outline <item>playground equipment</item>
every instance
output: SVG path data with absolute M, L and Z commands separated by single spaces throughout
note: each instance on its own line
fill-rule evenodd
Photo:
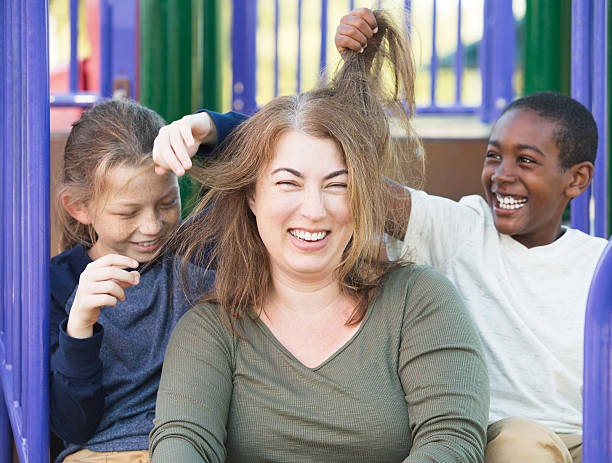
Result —
M 1 243 L 0 248 L 0 377 L 4 400 L 0 400 L 0 463 L 11 461 L 11 428 L 20 460 L 35 463 L 48 461 L 48 366 L 49 152 L 49 105 L 87 106 L 112 93 L 114 75 L 126 75 L 131 87 L 137 91 L 138 81 L 135 55 L 128 55 L 126 63 L 121 64 L 122 51 L 132 48 L 136 52 L 136 28 L 127 19 L 136 17 L 138 3 L 124 0 L 100 0 L 102 45 L 101 90 L 99 94 L 79 94 L 72 74 L 69 94 L 50 97 L 47 48 L 48 9 L 46 3 L 38 0 L 4 0 L 0 5 L 0 104 L 3 110 L 0 120 L 1 177 L 0 196 Z M 572 14 L 572 95 L 593 110 L 600 129 L 600 148 L 592 194 L 584 195 L 580 205 L 573 206 L 572 223 L 583 230 L 607 237 L 607 145 L 606 40 L 607 1 L 603 0 L 574 0 Z M 584 461 L 611 462 L 610 398 L 611 304 L 612 248 L 609 244 L 601 262 L 590 293 L 585 335 L 584 422 Z M 460 96 L 455 99 L 455 112 L 471 113 L 481 111 L 482 116 L 492 118 L 513 96 L 507 77 L 511 74 L 512 59 L 501 60 L 499 55 L 507 52 L 502 43 L 514 33 L 496 22 L 511 16 L 511 0 L 484 0 L 485 16 L 491 30 L 486 29 L 483 44 L 483 100 L 481 109 L 462 106 Z M 256 110 L 255 87 L 256 54 L 251 46 L 256 40 L 256 1 L 234 0 L 233 33 L 233 106 L 247 112 Z M 420 112 L 449 111 L 438 107 L 434 90 L 429 105 Z M 588 205 L 595 203 L 595 225 L 591 231 Z M 460 40 L 454 67 L 461 69 Z M 275 88 L 278 93 L 278 55 L 276 51 Z M 76 16 L 76 0 L 71 0 L 71 19 Z M 71 73 L 76 67 L 76 51 L 71 54 Z M 321 46 L 320 63 L 326 62 L 326 50 Z M 326 15 L 321 16 L 322 31 L 327 29 Z M 461 81 L 457 76 L 456 95 L 460 95 Z M 328 0 L 321 0 L 322 11 L 326 11 Z M 322 44 L 328 40 L 321 31 Z M 435 78 L 435 62 L 430 73 Z M 501 27 L 496 32 L 491 24 Z

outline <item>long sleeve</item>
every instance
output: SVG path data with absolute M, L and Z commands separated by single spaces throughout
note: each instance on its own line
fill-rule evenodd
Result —
M 100 349 L 103 337 L 103 329 L 99 324 L 95 324 L 93 337 L 83 339 L 71 338 L 66 332 L 67 319 L 63 310 L 52 306 L 51 313 L 51 322 L 52 326 L 50 336 L 51 357 L 50 372 L 50 409 L 51 425 L 55 433 L 64 440 L 71 443 L 83 443 L 93 436 L 104 412 L 104 393 L 102 383 L 102 363 L 99 357 Z M 57 321 L 62 314 L 64 318 L 61 322 Z
M 213 151 L 215 147 L 219 145 L 235 127 L 248 118 L 246 115 L 232 111 L 225 113 L 219 113 L 203 109 L 196 112 L 206 112 L 210 116 L 214 123 L 217 131 L 217 143 L 215 146 L 201 145 L 197 153 L 198 156 L 207 156 Z
M 204 305 L 191 310 L 183 317 L 174 330 L 167 348 L 157 400 L 154 428 L 150 435 L 150 454 L 153 463 L 182 462 L 224 462 L 226 457 L 225 441 L 227 433 L 226 426 L 232 392 L 232 337 L 220 319 L 216 307 Z
M 403 326 L 398 369 L 405 395 L 413 438 L 413 444 L 409 457 L 404 461 L 414 463 L 483 462 L 489 401 L 489 382 L 479 337 L 464 304 L 453 285 L 444 277 L 432 269 L 425 269 L 420 273 L 407 298 Z

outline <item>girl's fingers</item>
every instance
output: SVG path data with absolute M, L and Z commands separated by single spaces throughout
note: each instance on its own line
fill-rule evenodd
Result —
M 87 297 L 87 305 L 89 305 L 93 308 L 98 308 L 106 306 L 113 306 L 113 307 L 117 305 L 117 298 L 111 295 L 107 294 L 92 294 Z
M 186 122 L 181 121 L 178 125 L 179 130 L 183 139 L 184 140 L 187 147 L 191 147 L 196 144 L 192 133 L 190 124 Z
M 138 284 L 140 276 L 138 272 L 134 271 L 131 272 L 126 270 L 114 267 L 105 267 L 92 272 L 88 279 L 93 282 L 99 282 L 109 280 L 113 280 L 121 284 L 124 284 L 130 286 Z
M 110 295 L 121 301 L 125 301 L 125 294 L 123 289 L 116 281 L 110 280 L 106 280 L 104 281 L 96 282 L 92 294 L 97 295 L 105 294 Z
M 117 254 L 108 254 L 94 261 L 87 265 L 87 268 L 100 268 L 110 266 L 121 268 L 136 268 L 140 265 L 135 259 L 125 256 Z
M 179 165 L 180 169 L 179 171 L 174 170 L 177 175 L 181 175 L 185 173 L 186 167 L 188 164 L 190 168 L 191 162 L 190 157 L 187 151 L 187 146 L 182 134 L 179 128 L 175 126 L 170 135 L 170 143 L 176 159 Z

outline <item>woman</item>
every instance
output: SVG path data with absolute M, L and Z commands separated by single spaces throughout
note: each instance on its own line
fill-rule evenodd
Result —
M 291 461 L 339 461 L 482 462 L 488 406 L 488 381 L 478 337 L 457 292 L 447 280 L 430 268 L 386 263 L 383 258 L 383 228 L 388 211 L 383 199 L 382 173 L 390 171 L 397 173 L 411 167 L 391 150 L 388 122 L 389 114 L 397 115 L 410 136 L 410 111 L 402 102 L 413 103 L 413 66 L 402 34 L 378 11 L 378 32 L 362 53 L 347 52 L 340 72 L 327 86 L 301 95 L 276 98 L 243 124 L 225 141 L 216 159 L 207 163 L 198 175 L 211 190 L 174 238 L 187 265 L 203 256 L 200 244 L 215 240 L 213 255 L 216 268 L 215 288 L 177 324 L 166 353 L 150 446 L 152 462 Z M 384 92 L 383 83 L 390 82 L 392 90 Z M 205 216 L 198 212 L 209 206 Z

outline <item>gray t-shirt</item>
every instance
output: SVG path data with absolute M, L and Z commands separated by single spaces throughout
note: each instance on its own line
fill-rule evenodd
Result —
M 483 460 L 489 393 L 488 379 L 480 342 L 472 321 L 455 289 L 447 279 L 429 267 L 409 267 L 395 270 L 385 277 L 382 291 L 370 306 L 358 330 L 346 344 L 316 368 L 307 368 L 280 344 L 261 320 L 241 319 L 236 326 L 241 337 L 233 335 L 217 305 L 204 304 L 192 309 L 182 318 L 172 335 L 165 358 L 150 446 L 153 463 L 168 462 L 372 462 L 479 462 Z

